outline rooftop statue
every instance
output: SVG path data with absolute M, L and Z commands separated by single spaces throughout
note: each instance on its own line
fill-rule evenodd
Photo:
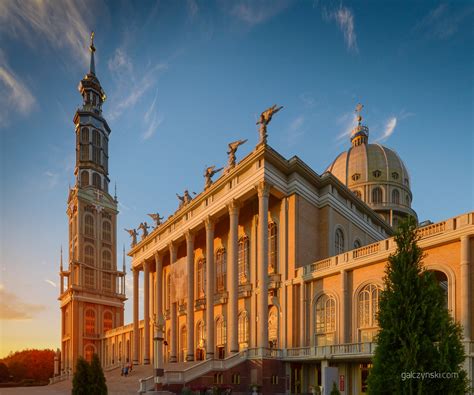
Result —
M 160 224 L 161 226 L 162 221 L 164 217 L 160 217 L 159 213 L 154 213 L 152 214 L 148 214 L 155 222 L 155 228 L 157 228 Z
M 186 189 L 184 192 L 183 196 L 181 196 L 177 194 L 176 195 L 180 201 L 179 208 L 181 208 L 185 205 L 189 203 L 192 199 L 192 198 L 188 190 Z M 194 191 L 193 194 L 196 194 Z
M 229 169 L 233 168 L 236 164 L 236 156 L 235 154 L 239 146 L 247 142 L 247 139 L 243 140 L 239 140 L 228 144 L 229 151 L 227 151 L 228 157 L 228 162 L 227 169 Z
M 131 245 L 132 249 L 137 243 L 137 237 L 138 233 L 137 233 L 136 229 L 123 229 L 128 232 L 132 239 Z
M 212 177 L 217 173 L 224 169 L 223 168 L 215 169 L 216 165 L 208 167 L 205 169 L 204 176 L 206 181 L 205 184 L 205 189 L 206 189 L 212 185 Z
M 138 229 L 142 229 L 143 233 L 142 234 L 142 240 L 148 236 L 148 228 L 150 228 L 150 226 L 146 223 L 148 222 L 142 222 L 138 227 Z
M 261 125 L 259 131 L 260 137 L 259 144 L 266 144 L 267 140 L 267 126 L 270 122 L 274 114 L 281 110 L 284 106 L 277 107 L 276 103 L 263 112 L 261 114 L 259 120 L 256 124 L 260 124 Z

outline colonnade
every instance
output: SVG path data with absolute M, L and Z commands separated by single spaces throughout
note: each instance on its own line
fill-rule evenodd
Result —
M 269 184 L 263 181 L 257 185 L 258 199 L 257 263 L 258 271 L 258 283 L 256 288 L 257 298 L 257 323 L 258 321 L 257 347 L 264 348 L 268 347 L 268 216 L 270 188 Z M 238 231 L 240 203 L 232 199 L 227 206 L 229 218 L 229 236 L 227 260 L 227 287 L 228 295 L 227 310 L 228 314 L 227 339 L 231 353 L 239 352 L 238 335 L 238 292 L 239 288 L 238 269 Z M 214 304 L 215 285 L 214 250 L 214 227 L 217 219 L 208 216 L 203 220 L 206 237 L 206 309 L 205 313 L 206 329 L 206 359 L 213 359 L 215 351 Z M 187 296 L 186 307 L 187 348 L 186 361 L 194 361 L 195 340 L 194 331 L 194 243 L 195 235 L 190 228 L 184 233 L 186 244 Z M 144 325 L 143 364 L 150 364 L 150 316 L 155 312 L 150 312 L 150 261 L 144 260 L 141 266 L 144 273 Z M 139 277 L 140 265 L 133 265 L 133 323 L 134 341 L 133 360 L 135 364 L 139 363 L 140 334 L 139 329 Z M 154 303 L 156 303 L 156 317 L 163 317 L 163 265 L 162 258 L 166 251 L 156 251 L 154 256 L 156 275 L 156 287 L 154 293 Z M 170 306 L 170 325 L 171 333 L 170 344 L 170 362 L 178 362 L 178 310 L 177 301 L 173 301 Z M 177 245 L 171 241 L 168 246 L 171 266 L 177 261 Z M 162 348 L 158 347 L 158 358 L 162 361 Z

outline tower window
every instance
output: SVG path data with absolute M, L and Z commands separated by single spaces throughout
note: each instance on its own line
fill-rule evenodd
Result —
M 400 194 L 398 190 L 396 189 L 395 188 L 392 192 L 392 203 L 397 204 L 401 203 L 400 202 Z
M 86 236 L 94 236 L 94 218 L 92 215 L 88 214 L 86 214 L 84 219 L 85 223 L 85 228 L 84 232 Z
M 99 174 L 97 173 L 93 173 L 93 186 L 97 188 L 101 189 L 101 178 Z
M 112 270 L 112 256 L 110 251 L 108 250 L 104 250 L 102 253 L 102 266 L 104 270 Z
M 89 175 L 88 171 L 83 171 L 81 172 L 80 185 L 82 187 L 87 187 L 89 184 Z
M 80 160 L 83 161 L 88 161 L 89 159 L 89 144 L 81 144 L 80 147 Z
M 90 336 L 95 334 L 95 326 L 96 316 L 95 311 L 91 309 L 87 309 L 85 312 L 85 334 Z
M 110 222 L 106 220 L 104 222 L 103 220 L 102 237 L 104 241 L 106 241 L 111 242 L 112 238 L 112 226 Z
M 377 187 L 372 190 L 372 203 L 373 203 L 377 204 L 382 203 L 382 192 L 381 188 Z
M 81 138 L 81 142 L 88 143 L 89 143 L 89 130 L 88 128 L 84 128 L 82 129 Z
M 104 324 L 103 322 L 104 328 L 104 332 L 108 332 L 107 331 L 112 329 L 113 325 L 113 320 L 112 313 L 108 311 L 104 313 Z
M 340 254 L 344 252 L 344 235 L 341 229 L 337 228 L 335 234 L 335 254 Z
M 373 170 L 373 175 L 375 178 L 379 178 L 381 175 L 381 171 L 379 170 L 375 170 L 374 172 Z
M 98 130 L 93 130 L 92 138 L 93 142 L 93 153 L 92 151 L 93 157 L 93 161 L 98 164 L 100 165 L 101 163 L 101 148 L 100 150 L 101 144 L 101 138 L 100 134 Z
M 94 266 L 95 264 L 95 253 L 94 248 L 93 246 L 88 244 L 88 245 L 85 246 L 84 251 L 84 261 L 86 265 L 90 266 Z
M 268 224 L 268 270 L 269 274 L 277 273 L 277 260 L 278 246 L 277 227 L 276 223 L 272 222 Z

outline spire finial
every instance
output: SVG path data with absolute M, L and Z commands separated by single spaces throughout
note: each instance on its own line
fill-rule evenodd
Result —
M 357 117 L 358 125 L 361 125 L 362 119 L 361 112 L 364 106 L 360 103 L 358 103 L 356 107 L 355 112 L 357 113 Z
M 117 184 L 115 181 L 114 192 L 114 200 L 117 201 Z
M 91 53 L 90 64 L 90 74 L 94 74 L 95 76 L 95 62 L 94 55 L 95 51 L 94 40 L 94 35 L 95 35 L 94 31 L 92 31 L 90 37 L 90 44 L 89 48 Z

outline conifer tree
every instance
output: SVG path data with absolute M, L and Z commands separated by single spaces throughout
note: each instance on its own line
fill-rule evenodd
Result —
M 380 297 L 378 319 L 380 330 L 376 338 L 377 346 L 368 382 L 368 394 L 463 394 L 468 391 L 467 376 L 461 365 L 465 358 L 460 325 L 455 323 L 446 307 L 444 293 L 431 272 L 424 270 L 422 264 L 423 254 L 421 249 L 417 244 L 418 239 L 414 218 L 401 223 L 395 236 L 397 247 L 395 254 L 391 255 L 385 272 L 385 288 Z M 450 377 L 439 377 L 443 372 L 449 373 Z
M 76 367 L 73 379 L 72 395 L 87 395 L 91 394 L 91 387 L 90 366 L 84 358 L 80 356 L 77 360 Z
M 107 395 L 108 392 L 106 384 L 106 380 L 104 374 L 98 355 L 94 353 L 90 367 L 90 371 L 91 389 L 90 394 L 97 395 Z

